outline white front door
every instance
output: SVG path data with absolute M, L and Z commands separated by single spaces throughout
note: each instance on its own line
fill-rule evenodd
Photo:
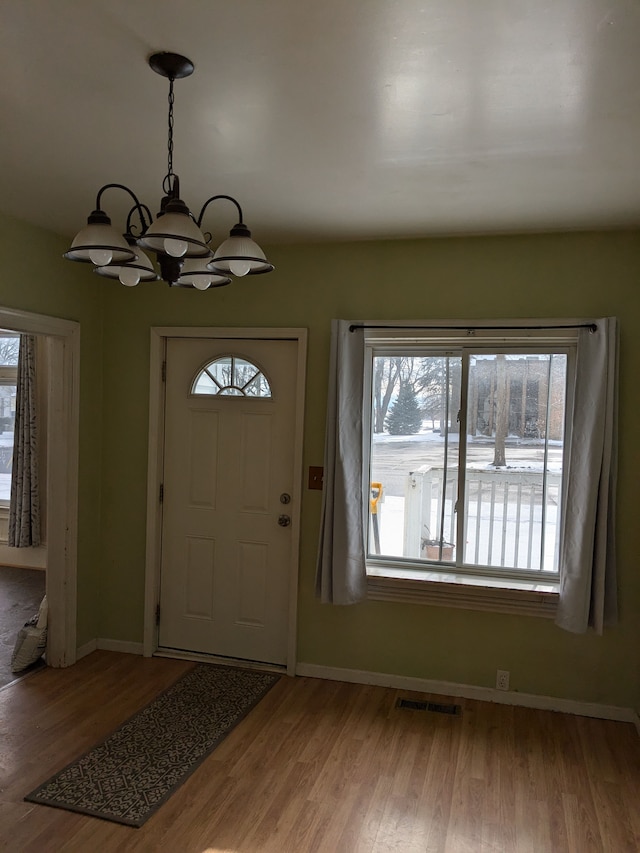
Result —
M 167 342 L 166 371 L 163 515 L 159 634 L 159 647 L 276 664 L 287 663 L 292 535 L 291 522 L 294 461 L 297 360 L 297 341 L 282 340 L 170 338 Z

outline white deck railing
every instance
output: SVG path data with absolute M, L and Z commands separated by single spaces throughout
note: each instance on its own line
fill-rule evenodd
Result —
M 555 571 L 558 563 L 561 472 L 511 468 L 498 469 L 468 469 L 466 477 L 465 515 L 466 524 L 463 562 L 469 565 Z M 457 468 L 448 468 L 446 474 L 446 486 L 443 492 L 443 469 L 424 466 L 408 476 L 406 481 L 404 515 L 404 556 L 416 558 L 425 556 L 421 544 L 425 538 L 439 539 L 441 524 L 444 541 L 456 543 Z M 453 554 L 454 563 L 456 559 L 456 548 Z

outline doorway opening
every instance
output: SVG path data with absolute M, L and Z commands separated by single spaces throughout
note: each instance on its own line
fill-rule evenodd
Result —
M 39 596 L 45 586 L 49 611 L 46 661 L 49 666 L 64 667 L 76 661 L 76 594 L 79 386 L 79 324 L 72 321 L 6 308 L 0 308 L 0 328 L 10 335 L 29 334 L 36 336 L 42 357 L 38 362 L 41 375 L 40 385 L 43 392 L 39 401 L 41 444 L 41 472 L 45 487 L 42 491 L 42 525 L 46 546 L 41 548 L 10 548 L 0 542 L 0 567 L 7 565 L 19 571 L 5 573 L 6 589 L 11 588 L 17 597 L 18 608 L 24 606 L 30 617 L 36 615 L 38 608 L 32 614 L 33 602 L 29 596 Z M 3 440 L 10 424 L 1 421 Z M 45 584 L 42 577 L 24 575 L 25 570 L 45 576 Z M 10 401 L 6 407 L 10 413 Z
M 44 666 L 40 645 L 22 636 L 21 632 L 28 622 L 37 616 L 46 591 L 46 530 L 44 524 L 46 505 L 46 480 L 47 438 L 46 433 L 48 340 L 44 337 L 34 336 L 25 341 L 15 331 L 0 329 L 0 688 Z M 26 483 L 17 478 L 29 496 L 27 518 L 16 523 L 23 525 L 18 534 L 24 547 L 10 547 L 9 523 L 12 489 L 15 485 L 14 450 L 16 443 L 20 444 L 20 457 L 28 473 Z M 18 395 L 35 406 L 36 420 L 23 419 L 22 440 L 16 441 L 15 429 Z M 27 386 L 23 385 L 18 393 L 21 349 L 26 342 L 28 347 L 25 364 L 29 364 Z M 17 507 L 22 501 L 16 492 L 13 499 Z

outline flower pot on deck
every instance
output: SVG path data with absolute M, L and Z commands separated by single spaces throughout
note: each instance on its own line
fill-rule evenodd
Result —
M 443 543 L 441 550 L 439 544 L 431 544 L 423 543 L 421 547 L 421 557 L 429 560 L 440 561 L 452 561 L 453 557 L 454 545 L 447 543 Z

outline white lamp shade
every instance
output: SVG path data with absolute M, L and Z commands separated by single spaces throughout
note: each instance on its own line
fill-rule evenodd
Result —
M 177 212 L 169 212 L 158 217 L 143 236 L 138 240 L 138 244 L 157 253 L 166 253 L 175 257 L 196 258 L 211 257 L 211 252 L 200 229 L 189 215 Z
M 63 256 L 68 259 L 76 261 L 96 263 L 97 259 L 99 265 L 105 265 L 111 263 L 124 263 L 135 258 L 135 251 L 130 248 L 125 239 L 112 225 L 104 223 L 89 223 L 75 237 L 70 248 Z
M 232 283 L 229 277 L 207 267 L 206 259 L 193 259 L 187 258 L 184 262 L 180 277 L 176 280 L 176 285 L 182 287 L 193 287 L 200 290 L 204 290 L 210 287 L 220 287 Z
M 131 287 L 139 281 L 144 281 L 159 280 L 151 261 L 147 255 L 138 247 L 135 247 L 136 258 L 128 263 L 124 264 L 111 264 L 97 267 L 93 270 L 98 274 L 108 278 L 117 279 Z M 138 281 L 134 281 L 135 273 L 139 274 Z
M 263 251 L 251 237 L 240 235 L 236 236 L 232 235 L 225 240 L 216 251 L 210 265 L 213 269 L 217 269 L 237 275 L 255 274 L 272 271 L 273 267 L 267 260 Z

